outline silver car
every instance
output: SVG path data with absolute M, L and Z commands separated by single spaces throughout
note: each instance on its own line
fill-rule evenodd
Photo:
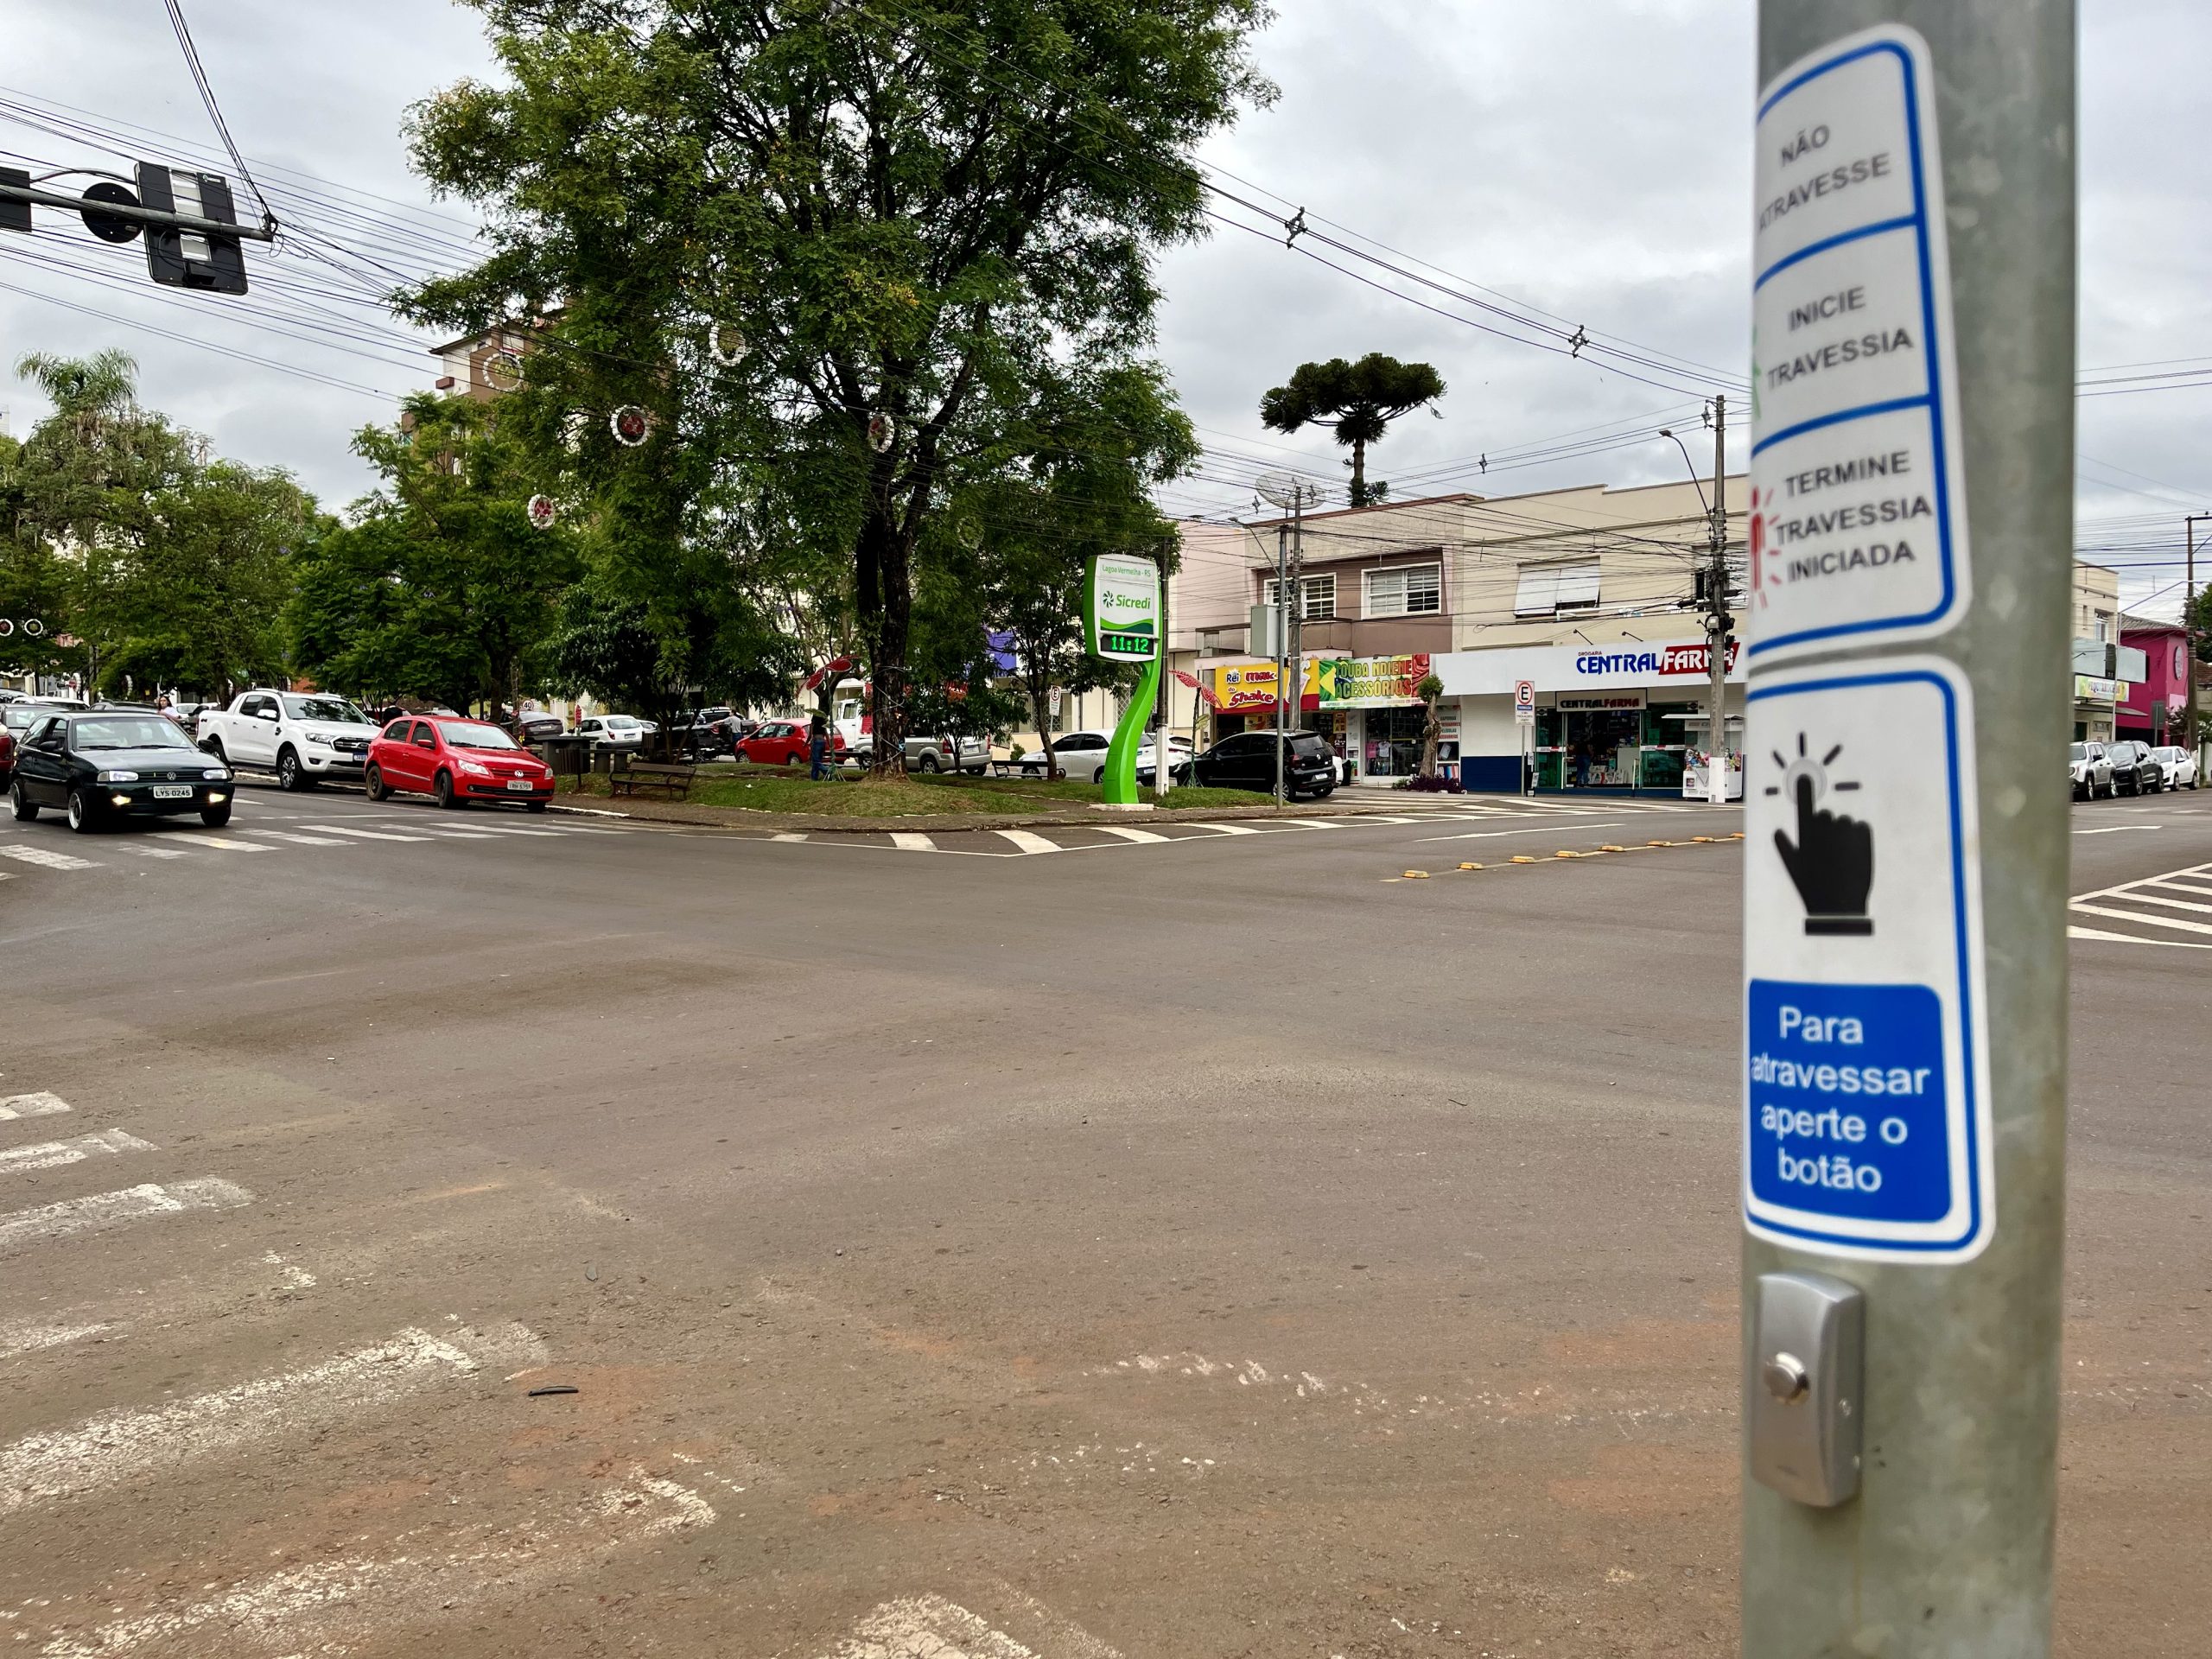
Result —
M 2109 798 L 2115 794 L 2111 760 L 2102 743 L 2081 741 L 2071 745 L 2069 754 L 2069 777 L 2073 798 L 2077 800 L 2094 799 L 2100 793 Z

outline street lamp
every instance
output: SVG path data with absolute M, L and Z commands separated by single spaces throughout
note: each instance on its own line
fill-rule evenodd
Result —
M 1728 582 L 1726 558 L 1725 451 L 1726 397 L 1717 395 L 1713 401 L 1712 423 L 1715 435 L 1714 494 L 1708 499 L 1686 445 L 1670 427 L 1660 429 L 1660 435 L 1675 442 L 1681 452 L 1707 518 L 1710 543 L 1710 564 L 1706 581 L 1706 629 L 1708 638 L 1710 685 L 1708 704 L 1709 761 L 1712 770 L 1710 799 L 1724 805 L 1726 799 L 1726 675 L 1729 632 L 1733 621 L 1727 610 Z

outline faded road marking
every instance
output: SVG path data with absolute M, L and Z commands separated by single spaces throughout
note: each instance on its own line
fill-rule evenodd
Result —
M 886 1602 L 874 1608 L 848 1636 L 822 1653 L 822 1659 L 1040 1659 L 1036 1652 L 967 1610 L 938 1595 L 925 1595 Z M 1093 1658 L 1112 1652 L 1095 1644 L 1083 1650 Z
M 524 1326 L 511 1324 L 482 1333 L 458 1328 L 442 1338 L 412 1327 L 384 1342 L 296 1372 L 277 1374 L 149 1409 L 120 1408 L 97 1414 L 72 1428 L 29 1435 L 0 1451 L 0 1515 L 38 1503 L 68 1499 L 134 1479 L 174 1471 L 198 1459 L 250 1443 L 327 1427 L 365 1409 L 455 1376 L 473 1375 L 487 1363 L 502 1368 L 543 1358 L 543 1344 Z
M 22 1354 L 66 1345 L 106 1332 L 115 1327 L 105 1322 L 86 1324 L 23 1322 L 0 1327 L 0 1360 L 12 1358 Z
M 633 1467 L 622 1483 L 595 1492 L 552 1526 L 535 1525 L 496 1532 L 477 1529 L 466 1547 L 388 1557 L 342 1559 L 287 1569 L 182 1607 L 127 1617 L 85 1632 L 57 1632 L 39 1650 L 45 1659 L 107 1659 L 196 1636 L 188 1650 L 263 1653 L 341 1652 L 350 1642 L 383 1637 L 411 1623 L 505 1600 L 548 1573 L 570 1577 L 626 1544 L 702 1529 L 718 1519 L 714 1508 L 691 1490 Z M 430 1643 L 423 1651 L 458 1651 L 452 1643 Z
M 0 847 L 0 855 L 26 863 L 59 870 L 76 870 L 98 868 L 97 862 L 36 847 L 8 845 Z
M 252 1203 L 252 1194 L 243 1187 L 214 1178 L 161 1185 L 149 1184 L 0 1215 L 0 1255 L 24 1246 L 79 1234 L 106 1230 L 151 1217 L 191 1211 L 230 1209 Z
M 72 1109 L 66 1102 L 52 1093 L 41 1091 L 0 1097 L 0 1122 L 67 1113 Z
M 0 1149 L 0 1175 L 59 1167 L 103 1154 L 115 1154 L 125 1152 L 157 1150 L 152 1144 L 118 1128 L 94 1132 L 67 1140 Z
M 1130 842 L 1141 844 L 1164 842 L 1172 839 L 1155 831 L 1124 826 L 1101 825 L 1097 827 L 1106 834 Z

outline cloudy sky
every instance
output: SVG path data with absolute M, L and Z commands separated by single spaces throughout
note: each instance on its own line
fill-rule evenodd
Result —
M 1252 474 L 1272 461 L 1341 480 L 1337 456 L 1313 433 L 1287 441 L 1258 426 L 1257 400 L 1302 359 L 1376 350 L 1434 363 L 1451 387 L 1441 415 L 1404 420 L 1370 461 L 1401 497 L 1463 488 L 1493 495 L 1580 482 L 1630 483 L 1678 477 L 1681 458 L 1649 429 L 1669 419 L 1696 426 L 1695 400 L 1747 356 L 1752 0 L 1284 0 L 1258 54 L 1282 97 L 1207 148 L 1224 187 L 1278 214 L 1303 205 L 1310 225 L 1406 272 L 1302 245 L 1396 292 L 1383 292 L 1267 238 L 1228 227 L 1164 259 L 1160 351 L 1212 452 L 1169 505 L 1217 516 L 1249 512 Z M 2122 571 L 2127 599 L 2164 611 L 2177 601 L 2181 514 L 2212 502 L 2211 147 L 2202 143 L 2201 62 L 2212 19 L 2195 0 L 2083 0 L 2082 365 L 2090 378 L 2146 376 L 2081 402 L 2078 546 Z M 298 249 L 253 259 L 257 289 L 246 302 L 180 299 L 147 287 L 139 251 L 106 249 L 50 214 L 39 238 L 0 240 L 0 355 L 122 346 L 141 361 L 143 395 L 241 460 L 284 465 L 334 505 L 365 486 L 348 437 L 433 374 L 421 337 L 362 301 L 372 270 L 341 271 Z M 409 269 L 466 258 L 467 210 L 432 200 L 407 172 L 398 130 L 404 109 L 442 84 L 489 67 L 474 12 L 444 0 L 185 0 L 203 58 L 237 141 L 287 219 L 347 235 L 372 226 Z M 41 162 L 127 169 L 133 125 L 167 155 L 211 154 L 216 141 L 157 0 L 8 0 L 11 53 L 0 75 L 0 149 Z M 1599 343 L 1666 366 L 1576 359 L 1522 341 L 1580 326 Z M 43 412 L 35 391 L 0 373 L 0 406 L 18 434 Z M 1224 202 L 1227 217 L 1257 223 L 1263 214 Z

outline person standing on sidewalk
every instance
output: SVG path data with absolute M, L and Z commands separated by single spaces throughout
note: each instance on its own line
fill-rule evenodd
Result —
M 810 721 L 809 736 L 810 779 L 813 781 L 823 780 L 830 775 L 825 759 L 828 748 L 828 736 L 825 723 L 822 716 L 817 713 Z

